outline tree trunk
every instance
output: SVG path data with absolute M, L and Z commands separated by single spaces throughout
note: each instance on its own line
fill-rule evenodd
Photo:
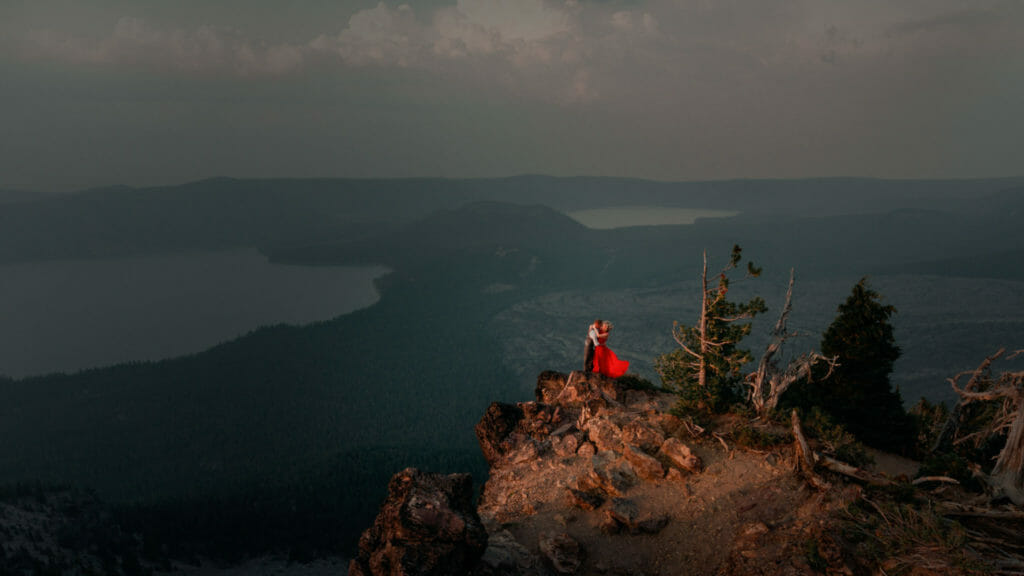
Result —
M 813 451 L 810 448 L 803 433 L 797 410 L 795 408 L 791 414 L 791 422 L 794 439 L 795 457 L 795 465 L 797 473 L 807 481 L 809 485 L 819 490 L 826 490 L 830 487 L 829 483 L 825 481 L 814 472 L 815 460 Z
M 990 482 L 996 493 L 996 497 L 1005 496 L 1018 506 L 1024 506 L 1024 408 L 1024 397 L 1019 387 L 1013 400 L 1015 410 L 1014 417 L 1008 432 L 1006 443 L 999 455 L 990 477 Z
M 700 351 L 698 374 L 698 384 L 701 389 L 705 388 L 707 380 L 706 372 L 707 372 L 706 358 L 710 351 L 710 346 L 707 335 L 708 311 L 707 266 L 707 257 L 705 250 L 703 256 L 702 287 L 702 298 L 701 313 L 699 321 Z

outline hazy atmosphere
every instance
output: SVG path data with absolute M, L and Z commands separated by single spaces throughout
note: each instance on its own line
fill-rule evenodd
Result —
M 1015 0 L 934 0 L 838 2 L 831 0 L 429 1 L 412 4 L 348 0 L 266 1 L 6 0 L 0 4 L 0 124 L 0 188 L 64 191 L 111 184 L 150 185 L 179 183 L 212 176 L 255 177 L 487 177 L 523 174 L 628 176 L 666 180 L 835 176 L 955 178 L 1019 175 L 1024 156 L 1018 137 L 1024 130 L 1024 4 Z
M 716 475 L 694 478 L 693 456 L 714 455 L 723 474 L 745 442 L 761 447 L 739 459 L 760 475 L 778 467 L 799 506 L 840 501 L 812 496 L 787 464 L 803 453 L 803 475 L 816 473 L 789 414 L 806 414 L 810 438 L 841 461 L 839 445 L 859 439 L 905 466 L 894 478 L 962 472 L 965 491 L 996 460 L 938 428 L 960 396 L 949 381 L 1000 349 L 1019 350 L 1024 329 L 1024 0 L 431 0 L 409 3 L 345 0 L 0 0 L 0 573 L 213 574 L 212 568 L 271 558 L 290 576 L 318 558 L 335 574 L 359 549 L 397 470 L 471 474 L 470 502 L 496 474 L 494 448 L 513 436 L 529 442 L 514 460 L 532 465 L 538 485 L 573 496 L 611 456 L 591 416 L 618 427 L 604 411 L 615 404 L 628 408 L 631 429 L 652 429 L 662 439 L 622 453 L 648 463 L 652 486 L 681 481 L 661 509 L 686 508 L 667 529 L 687 534 L 665 547 L 648 540 L 652 564 L 574 573 L 677 575 L 697 562 L 662 552 L 694 534 L 722 538 L 692 542 L 694 549 L 751 559 L 715 521 L 728 517 L 743 538 L 789 539 L 803 552 L 781 554 L 813 566 L 823 556 L 766 516 L 756 523 L 741 514 L 786 501 L 766 486 L 719 510 Z M 552 520 L 557 530 L 580 531 L 601 514 L 634 516 L 620 500 L 566 502 L 592 515 Z M 597 356 L 594 376 L 582 371 L 583 341 L 596 317 L 615 322 Z M 539 464 L 550 450 L 579 469 L 577 491 Z M 516 520 L 496 525 L 534 552 L 539 538 Z M 538 381 L 560 385 L 576 407 L 545 404 Z M 503 499 L 529 513 L 554 514 L 516 488 Z M 597 535 L 631 545 L 647 539 L 603 522 Z M 778 508 L 779 517 L 810 522 L 791 533 L 828 535 L 812 517 Z M 570 373 L 597 395 L 567 394 Z M 656 458 L 682 457 L 669 471 Z M 1013 487 L 1024 503 L 1024 473 Z M 1020 370 L 1024 354 L 1004 361 Z

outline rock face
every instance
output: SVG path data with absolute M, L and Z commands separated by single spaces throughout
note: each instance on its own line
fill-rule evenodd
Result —
M 472 505 L 472 478 L 467 474 L 442 475 L 423 473 L 411 467 L 396 474 L 389 483 L 389 494 L 373 526 L 360 537 L 358 556 L 351 561 L 348 572 L 349 576 L 436 576 L 466 574 L 478 563 L 487 546 L 487 533 Z
M 677 436 L 680 430 L 678 419 L 657 409 L 657 400 L 641 390 L 622 390 L 617 382 L 599 375 L 574 372 L 568 375 L 547 371 L 539 376 L 535 394 L 537 401 L 514 404 L 493 403 L 475 428 L 482 451 L 493 471 L 551 453 L 567 459 L 574 454 L 592 461 L 590 471 L 601 477 L 602 471 L 617 470 L 617 474 L 653 481 L 664 478 L 667 471 L 673 467 L 689 473 L 700 472 L 701 462 Z M 616 496 L 620 488 L 613 488 L 608 494 Z

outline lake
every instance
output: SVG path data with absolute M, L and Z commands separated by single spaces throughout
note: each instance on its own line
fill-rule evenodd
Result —
M 716 210 L 653 206 L 618 206 L 605 208 L 581 210 L 568 213 L 570 217 L 590 228 L 599 229 L 607 229 L 634 226 L 684 225 L 693 223 L 699 218 L 724 218 L 736 216 L 739 212 Z
M 309 267 L 272 264 L 254 248 L 229 251 L 109 260 L 39 262 L 0 266 L 0 374 L 14 377 L 68 371 L 126 362 L 153 360 L 198 352 L 262 326 L 281 323 L 300 324 L 329 319 L 371 305 L 379 299 L 373 280 L 389 271 L 383 267 Z

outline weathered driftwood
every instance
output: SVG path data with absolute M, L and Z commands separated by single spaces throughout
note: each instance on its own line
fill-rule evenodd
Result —
M 787 320 L 792 308 L 792 294 L 796 274 L 792 268 L 784 306 L 771 334 L 771 339 L 759 363 L 757 370 L 749 375 L 746 382 L 751 387 L 750 400 L 758 415 L 764 416 L 776 408 L 783 393 L 794 383 L 811 377 L 811 369 L 818 362 L 825 361 L 829 366 L 829 376 L 837 364 L 837 357 L 827 358 L 813 350 L 793 360 L 783 370 L 779 366 L 777 357 L 786 341 L 799 333 L 787 330 Z
M 954 413 L 959 413 L 961 408 L 973 402 L 993 401 L 1001 403 L 997 414 L 986 429 L 988 434 L 1006 433 L 1006 441 L 987 480 L 988 485 L 992 490 L 994 499 L 1007 498 L 1019 506 L 1024 506 L 1024 372 L 1004 372 L 995 377 L 991 373 L 991 364 L 1006 351 L 1002 349 L 986 359 L 975 371 L 958 375 L 950 380 L 953 389 L 961 398 Z M 971 379 L 963 389 L 958 386 L 958 380 L 965 374 L 972 374 Z M 1022 353 L 1018 351 L 1009 357 Z

